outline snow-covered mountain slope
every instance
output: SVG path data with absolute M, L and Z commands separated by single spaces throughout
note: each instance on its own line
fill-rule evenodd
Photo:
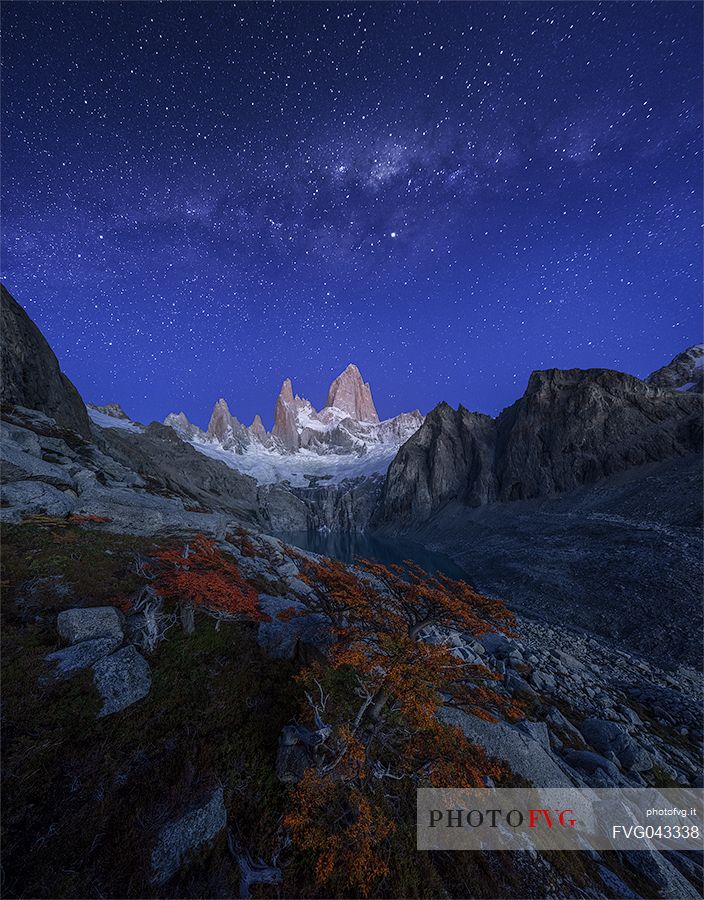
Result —
M 317 482 L 338 484 L 346 480 L 378 474 L 385 474 L 398 449 L 398 445 L 374 444 L 366 454 L 348 453 L 334 453 L 324 454 L 305 448 L 292 454 L 253 443 L 240 452 L 224 449 L 217 441 L 192 439 L 190 443 L 193 447 L 209 457 L 223 461 L 232 468 L 255 479 L 260 484 L 270 484 L 286 482 L 296 487 L 308 487 Z
M 140 432 L 144 431 L 144 426 L 129 419 L 122 409 L 119 404 L 111 403 L 103 406 L 99 406 L 92 404 L 86 404 L 89 419 L 95 424 L 102 428 L 116 428 L 136 432 Z
M 704 344 L 698 344 L 691 347 L 676 356 L 671 362 L 654 372 L 646 378 L 647 382 L 659 387 L 681 391 L 693 391 L 701 393 L 704 389 Z
M 261 485 L 285 481 L 304 487 L 319 478 L 336 483 L 347 479 L 385 472 L 398 449 L 422 425 L 423 417 L 417 410 L 380 421 L 374 405 L 369 384 L 364 382 L 357 367 L 350 364 L 333 382 L 328 393 L 328 404 L 318 412 L 307 399 L 294 394 L 290 379 L 284 380 L 275 408 L 275 422 L 271 433 L 266 432 L 258 415 L 248 428 L 232 415 L 225 400 L 221 399 L 215 404 L 207 432 L 190 423 L 184 413 L 168 415 L 164 422 L 202 453 L 224 461 L 231 467 L 254 477 Z

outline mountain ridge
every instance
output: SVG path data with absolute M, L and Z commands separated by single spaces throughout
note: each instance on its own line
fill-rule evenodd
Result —
M 702 450 L 702 395 L 695 390 L 658 386 L 625 373 L 607 369 L 551 369 L 532 372 L 525 393 L 495 418 L 441 402 L 428 414 L 419 430 L 403 445 L 389 468 L 378 524 L 423 523 L 448 502 L 456 500 L 468 506 L 552 496 L 636 466 Z
M 285 378 L 275 403 L 274 425 L 269 433 L 257 414 L 250 427 L 245 426 L 233 415 L 224 399 L 216 401 L 206 432 L 191 423 L 183 413 L 167 415 L 163 422 L 198 449 L 212 453 L 220 450 L 229 454 L 220 457 L 233 466 L 252 473 L 263 483 L 269 482 L 271 466 L 281 469 L 279 457 L 290 457 L 295 469 L 297 459 L 312 465 L 318 456 L 324 469 L 335 469 L 334 477 L 383 472 L 398 448 L 422 424 L 423 418 L 418 410 L 402 413 L 385 420 L 380 420 L 374 404 L 369 383 L 364 381 L 357 366 L 351 363 L 333 381 L 328 389 L 326 405 L 318 410 L 305 398 L 294 392 L 292 379 Z M 360 468 L 358 461 L 369 463 Z

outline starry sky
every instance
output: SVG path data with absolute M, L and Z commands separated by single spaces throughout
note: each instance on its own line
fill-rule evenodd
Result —
M 634 3 L 43 3 L 3 4 L 2 281 L 37 322 L 86 401 L 119 401 L 133 418 L 148 422 L 180 409 L 202 426 L 220 395 L 247 425 L 257 411 L 271 427 L 274 402 L 284 376 L 319 408 L 331 379 L 353 360 L 370 382 L 381 417 L 418 407 L 425 413 L 441 400 L 494 414 L 521 395 L 534 368 L 608 366 L 643 376 L 701 338 L 702 110 L 702 5 L 688 2 Z

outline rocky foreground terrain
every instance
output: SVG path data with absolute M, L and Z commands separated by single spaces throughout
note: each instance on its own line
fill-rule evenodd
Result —
M 601 370 L 534 375 L 525 397 L 496 420 L 440 405 L 403 446 L 385 477 L 303 488 L 287 483 L 265 485 L 200 451 L 168 425 L 112 427 L 110 419 L 132 425 L 117 408 L 97 410 L 107 428 L 88 416 L 39 331 L 3 289 L 2 483 L 3 602 L 5 892 L 10 896 L 320 896 L 306 859 L 291 849 L 280 819 L 309 752 L 291 730 L 300 691 L 294 677 L 330 640 L 325 622 L 314 616 L 277 618 L 282 609 L 305 609 L 311 586 L 301 575 L 306 560 L 268 531 L 374 522 L 382 532 L 411 534 L 458 559 L 480 586 L 511 599 L 519 612 L 514 635 L 428 628 L 422 639 L 451 646 L 455 656 L 495 672 L 501 695 L 521 705 L 520 719 L 490 722 L 446 706 L 437 714 L 510 769 L 513 783 L 549 786 L 701 786 L 702 718 L 699 599 L 701 398 L 693 374 L 701 353 L 676 362 L 664 386 Z M 703 863 L 699 855 L 656 852 L 503 858 L 461 859 L 414 852 L 413 825 L 402 824 L 391 844 L 394 864 L 379 888 L 381 896 L 445 896 L 700 897 Z M 198 615 L 190 635 L 179 627 L 174 611 L 149 593 L 149 562 L 164 545 L 191 540 L 195 534 L 210 535 L 238 569 L 272 621 L 241 623 Z M 368 403 L 372 394 L 352 392 L 342 403 Z

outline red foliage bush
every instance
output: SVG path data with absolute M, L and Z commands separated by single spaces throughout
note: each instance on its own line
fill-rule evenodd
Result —
M 234 560 L 229 558 L 218 549 L 214 540 L 199 533 L 185 546 L 161 548 L 155 555 L 160 564 L 160 571 L 154 585 L 156 592 L 165 598 L 187 605 L 252 621 L 269 621 L 270 617 L 260 610 L 258 593 L 245 582 Z

